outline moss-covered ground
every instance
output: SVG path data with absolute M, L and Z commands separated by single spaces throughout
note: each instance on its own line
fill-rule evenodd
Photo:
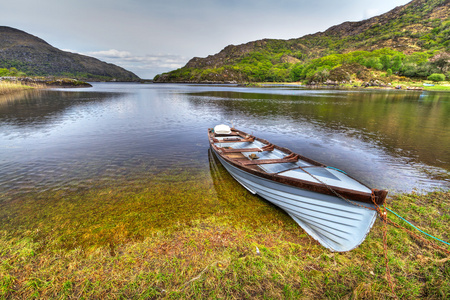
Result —
M 355 250 L 344 253 L 333 253 L 321 246 L 304 232 L 289 216 L 279 209 L 247 191 L 231 178 L 221 166 L 211 165 L 211 172 L 165 172 L 136 181 L 78 191 L 38 191 L 28 194 L 3 194 L 0 203 L 0 299 L 201 299 L 288 299 L 311 298 L 354 299 L 389 299 L 393 296 L 386 279 L 385 258 L 383 247 L 383 227 L 379 218 L 364 243 Z M 387 230 L 387 256 L 396 296 L 403 299 L 450 299 L 450 254 L 435 248 L 390 225 Z M 390 196 L 387 206 L 431 234 L 447 241 L 450 239 L 450 191 L 442 191 L 421 195 L 415 194 Z M 399 221 L 394 215 L 388 214 L 389 219 Z

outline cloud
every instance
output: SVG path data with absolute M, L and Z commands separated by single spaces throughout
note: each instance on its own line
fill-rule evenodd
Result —
M 186 64 L 189 58 L 180 55 L 166 54 L 157 54 L 135 55 L 128 51 L 122 51 L 114 49 L 85 52 L 84 53 L 68 49 L 63 49 L 65 51 L 77 53 L 88 56 L 94 57 L 100 60 L 117 65 L 135 73 L 142 78 L 152 78 L 158 74 L 180 68 Z
M 366 9 L 364 12 L 363 20 L 368 19 L 375 16 L 382 14 L 383 12 L 376 8 L 374 9 Z
M 111 50 L 101 51 L 88 52 L 87 55 L 97 57 L 116 58 L 123 58 L 130 57 L 131 55 L 131 53 L 127 51 L 121 51 L 113 49 L 109 49 Z

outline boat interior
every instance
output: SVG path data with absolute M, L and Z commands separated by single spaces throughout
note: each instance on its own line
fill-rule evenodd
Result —
M 276 175 L 297 179 L 309 182 L 323 184 L 341 188 L 349 189 L 365 193 L 371 193 L 370 189 L 361 183 L 346 175 L 343 171 L 329 167 L 295 153 L 287 149 L 276 146 L 264 140 L 258 139 L 232 128 L 229 132 L 222 132 L 218 133 L 210 129 L 210 137 L 216 149 L 223 156 L 249 169 L 266 173 Z

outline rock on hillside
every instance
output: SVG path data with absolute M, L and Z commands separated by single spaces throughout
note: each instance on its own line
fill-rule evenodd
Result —
M 192 82 L 205 81 L 225 81 L 245 79 L 245 74 L 238 72 L 233 66 L 240 63 L 244 60 L 258 60 L 258 53 L 277 59 L 270 62 L 274 64 L 286 63 L 293 64 L 300 62 L 304 63 L 331 54 L 339 54 L 362 50 L 369 51 L 385 48 L 389 48 L 408 54 L 419 51 L 442 50 L 440 46 L 449 48 L 448 40 L 450 37 L 447 29 L 437 28 L 444 23 L 448 26 L 450 19 L 450 0 L 414 0 L 405 5 L 397 7 L 386 13 L 369 19 L 357 22 L 346 22 L 332 27 L 325 31 L 289 40 L 265 39 L 235 46 L 231 44 L 218 53 L 204 58 L 195 57 L 188 62 L 185 67 L 174 71 L 156 76 L 154 80 L 158 82 L 177 81 L 188 81 Z M 278 53 L 283 56 L 277 58 Z M 206 69 L 209 72 L 201 72 Z
M 9 27 L 0 26 L 0 68 L 9 68 L 14 67 L 20 71 L 24 72 L 28 75 L 45 76 L 69 76 L 84 80 L 99 80 L 136 81 L 140 78 L 131 72 L 113 64 L 106 63 L 94 58 L 60 50 L 50 45 L 43 40 L 20 30 Z

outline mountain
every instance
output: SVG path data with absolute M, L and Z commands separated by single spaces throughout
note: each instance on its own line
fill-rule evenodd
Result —
M 414 0 L 403 6 L 399 6 L 382 15 L 358 22 L 344 22 L 325 31 L 295 39 L 285 40 L 269 39 L 259 40 L 236 46 L 232 45 L 228 46 L 218 53 L 204 58 L 193 57 L 183 68 L 155 76 L 155 82 L 171 82 L 182 81 L 193 82 L 216 81 L 286 81 L 326 79 L 331 76 L 338 80 L 351 77 L 354 73 L 367 75 L 373 69 L 410 77 L 424 77 L 435 71 L 448 71 L 450 47 L 450 0 Z M 448 62 L 441 70 L 434 61 L 439 60 Z M 433 58 L 438 52 L 441 58 Z
M 39 38 L 20 30 L 9 27 L 0 26 L 0 68 L 14 68 L 31 76 L 60 76 L 73 77 L 84 80 L 100 80 L 135 81 L 140 79 L 135 74 L 113 64 L 106 63 L 94 58 L 74 53 L 63 51 L 56 48 Z

